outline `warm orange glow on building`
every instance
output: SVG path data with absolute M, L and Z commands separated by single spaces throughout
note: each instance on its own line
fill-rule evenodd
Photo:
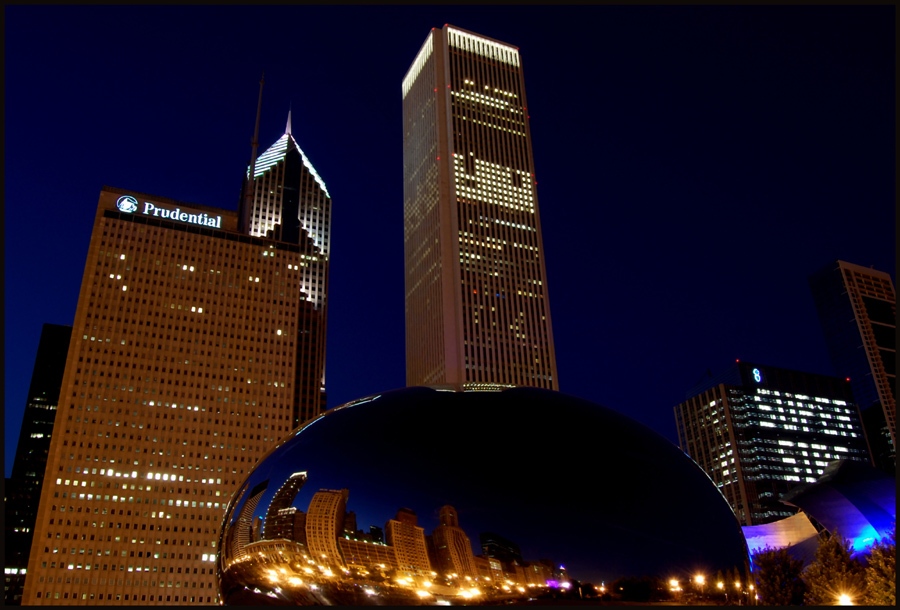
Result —
M 236 212 L 105 187 L 101 192 L 75 318 L 31 552 L 23 604 L 214 604 L 217 600 L 213 570 L 219 526 L 232 493 L 261 456 L 300 422 L 321 413 L 321 371 L 309 337 L 324 336 L 324 321 L 302 286 L 303 267 L 315 253 L 308 243 L 287 243 L 238 233 Z

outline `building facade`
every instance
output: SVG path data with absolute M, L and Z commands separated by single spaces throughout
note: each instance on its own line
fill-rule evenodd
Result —
M 398 568 L 408 573 L 426 575 L 433 571 L 429 559 L 424 528 L 418 526 L 416 513 L 409 509 L 399 509 L 394 519 L 387 521 L 384 528 L 387 544 L 394 548 Z
M 349 493 L 348 489 L 336 490 L 328 490 L 324 489 L 314 493 L 308 509 L 306 520 L 306 538 L 310 556 L 317 562 L 336 568 L 344 567 L 343 557 L 339 549 L 338 536 L 343 533 L 346 507 Z
M 767 523 L 790 516 L 797 511 L 779 502 L 782 495 L 799 484 L 815 482 L 831 461 L 844 459 L 869 461 L 869 454 L 857 406 L 854 402 L 850 384 L 843 379 L 741 362 L 736 363 L 720 375 L 708 378 L 689 391 L 686 400 L 674 408 L 680 446 L 711 478 L 731 505 L 740 523 L 746 526 Z
M 866 429 L 874 461 L 878 467 L 891 471 L 895 463 L 896 445 L 896 304 L 894 287 L 890 275 L 883 272 L 838 260 L 827 265 L 809 277 L 809 282 L 835 374 L 850 378 L 854 395 L 867 420 L 872 422 Z
M 218 532 L 228 500 L 257 460 L 301 421 L 321 412 L 321 383 L 309 338 L 324 332 L 324 320 L 306 290 L 304 265 L 318 254 L 306 242 L 292 243 L 239 233 L 236 212 L 106 187 L 100 193 L 48 458 L 22 604 L 215 604 L 214 563 Z
M 435 570 L 445 575 L 456 574 L 461 578 L 478 576 L 478 571 L 470 541 L 464 530 L 460 527 L 457 513 L 454 507 L 446 505 L 439 510 L 439 517 L 440 525 L 433 530 L 432 537 Z
M 395 547 L 389 546 L 382 543 L 375 543 L 363 540 L 352 539 L 346 536 L 336 539 L 346 567 L 364 572 L 366 572 L 376 566 L 385 571 L 394 569 L 398 567 Z
M 469 389 L 482 385 L 558 387 L 546 273 L 525 89 L 520 54 L 516 47 L 448 25 L 430 32 L 403 80 L 403 131 L 405 280 L 407 385 L 460 384 Z
M 5 584 L 4 599 L 5 605 L 20 605 L 22 597 L 43 480 L 72 330 L 70 326 L 44 324 L 41 333 L 12 469 L 11 478 L 6 479 L 4 494 L 5 528 Z
M 254 511 L 267 487 L 268 482 L 264 481 L 250 490 L 248 500 L 244 505 L 238 517 L 238 522 L 230 545 L 232 561 L 241 561 L 247 557 L 247 546 L 251 543 L 259 540 L 259 533 L 262 528 L 260 523 L 254 517 Z
M 297 508 L 292 506 L 294 499 L 308 478 L 306 471 L 292 474 L 282 485 L 273 497 L 269 504 L 264 521 L 264 539 L 292 538 L 294 519 Z
M 312 304 L 319 322 L 303 338 L 303 349 L 309 356 L 305 361 L 304 375 L 311 379 L 298 387 L 310 394 L 298 398 L 298 404 L 312 405 L 297 417 L 296 425 L 313 417 L 326 407 L 325 376 L 326 333 L 331 221 L 331 200 L 326 185 L 292 135 L 291 116 L 289 111 L 285 133 L 253 162 L 253 182 L 245 181 L 239 208 L 239 216 L 246 215 L 247 231 L 250 235 L 303 246 L 303 255 L 295 274 L 307 301 Z M 318 376 L 318 388 L 311 380 Z
M 523 565 L 524 561 L 521 554 L 521 551 L 517 544 L 493 532 L 482 532 L 479 536 L 482 552 L 485 557 L 493 558 L 503 562 L 503 566 Z

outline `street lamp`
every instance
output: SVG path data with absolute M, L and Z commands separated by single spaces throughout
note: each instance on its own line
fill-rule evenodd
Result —
M 703 588 L 703 587 L 705 583 L 705 578 L 703 575 L 699 574 L 697 575 L 696 575 L 694 580 L 697 586 L 699 587 L 700 591 L 700 596 L 702 600 Z
M 854 605 L 852 600 L 850 596 L 845 593 L 839 594 L 837 605 L 847 606 L 848 605 Z

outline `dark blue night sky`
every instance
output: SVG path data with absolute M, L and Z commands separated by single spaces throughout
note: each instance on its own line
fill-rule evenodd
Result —
M 708 369 L 720 370 L 736 359 L 824 374 L 832 373 L 806 277 L 837 258 L 895 274 L 895 6 L 862 6 L 294 7 L 116 7 L 10 6 L 5 9 L 5 341 L 6 469 L 9 474 L 42 323 L 72 324 L 99 192 L 104 184 L 234 210 L 249 157 L 260 73 L 266 71 L 259 145 L 264 149 L 282 135 L 289 106 L 293 109 L 293 134 L 326 183 L 333 199 L 327 378 L 329 406 L 405 385 L 404 342 L 401 80 L 430 29 L 448 23 L 518 46 L 523 57 L 561 391 L 622 411 L 674 441 L 673 407 Z

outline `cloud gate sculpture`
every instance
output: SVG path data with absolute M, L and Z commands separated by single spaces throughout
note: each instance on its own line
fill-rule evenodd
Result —
M 218 545 L 216 568 L 221 599 L 228 604 L 436 604 L 497 603 L 540 596 L 581 583 L 601 584 L 629 574 L 684 578 L 744 566 L 747 558 L 743 534 L 728 504 L 703 471 L 670 442 L 622 414 L 582 399 L 534 387 L 461 392 L 449 387 L 417 387 L 391 391 L 346 403 L 295 430 L 259 462 L 229 502 Z

